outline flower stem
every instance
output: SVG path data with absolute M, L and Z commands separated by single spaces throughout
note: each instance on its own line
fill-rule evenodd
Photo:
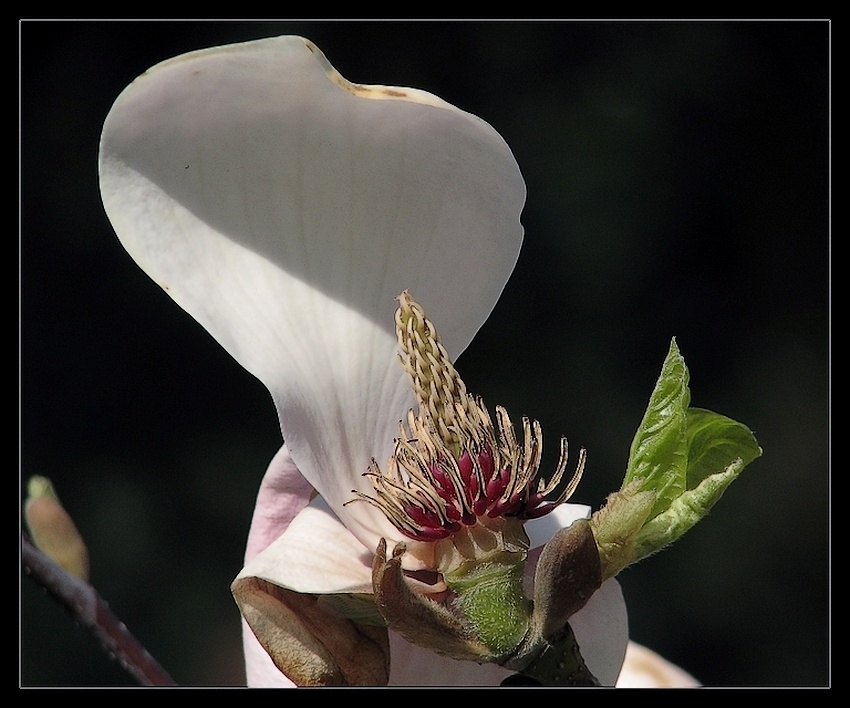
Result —
M 107 604 L 90 584 L 69 574 L 35 546 L 26 535 L 22 533 L 22 563 L 25 571 L 71 614 L 73 618 L 98 638 L 108 654 L 116 657 L 122 665 L 142 686 L 176 686 L 175 682 L 110 609 Z
M 561 636 L 556 645 L 547 644 L 539 656 L 521 672 L 521 676 L 537 681 L 543 686 L 598 687 L 600 683 L 587 667 L 582 656 L 573 631 L 567 623 Z

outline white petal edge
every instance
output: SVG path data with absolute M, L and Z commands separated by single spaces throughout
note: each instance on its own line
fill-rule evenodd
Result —
M 591 597 L 586 606 L 570 618 L 569 623 L 574 633 L 582 655 L 588 668 L 603 686 L 614 686 L 622 667 L 628 643 L 628 620 L 626 606 L 620 585 L 614 578 L 604 583 Z
M 560 505 L 544 516 L 527 521 L 524 526 L 530 541 L 530 549 L 540 548 L 546 543 L 560 530 L 568 527 L 575 521 L 579 519 L 589 519 L 592 511 L 590 506 L 578 504 L 566 503 Z
M 686 671 L 665 659 L 655 652 L 635 642 L 629 642 L 622 669 L 616 684 L 617 688 L 691 688 L 700 687 L 701 683 Z
M 408 287 L 437 324 L 449 353 L 457 357 L 490 313 L 516 261 L 522 238 L 519 216 L 525 196 L 524 183 L 509 148 L 489 124 L 421 91 L 351 85 L 334 72 L 314 45 L 299 37 L 277 37 L 190 53 L 155 66 L 125 89 L 108 115 L 101 140 L 100 177 L 104 207 L 122 243 L 139 265 L 273 393 L 285 441 L 298 468 L 367 547 L 394 532 L 368 505 L 342 506 L 353 488 L 369 491 L 362 474 L 373 456 L 382 462 L 389 455 L 397 422 L 413 401 L 395 359 L 394 296 Z M 397 100 L 368 100 L 370 93 Z
M 292 520 L 285 533 L 250 560 L 236 578 L 256 577 L 297 592 L 311 594 L 372 593 L 371 574 L 373 551 L 368 550 L 340 521 L 322 498 L 317 497 Z

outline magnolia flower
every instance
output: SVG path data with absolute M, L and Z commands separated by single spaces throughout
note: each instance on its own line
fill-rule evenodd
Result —
M 438 328 L 447 371 L 489 315 L 516 262 L 524 232 L 519 219 L 525 197 L 524 182 L 510 149 L 492 126 L 422 90 L 349 84 L 310 41 L 289 35 L 194 52 L 160 63 L 138 78 L 120 95 L 106 119 L 100 146 L 100 184 L 106 212 L 125 248 L 143 270 L 272 392 L 284 441 L 261 483 L 246 552 L 246 562 L 233 587 L 246 621 L 244 634 L 248 685 L 290 685 L 296 683 L 495 684 L 512 672 L 498 665 L 441 656 L 373 623 L 376 555 L 403 575 L 416 596 L 435 597 L 443 590 L 435 548 L 458 528 L 491 528 L 476 520 L 499 502 L 494 524 L 511 515 L 518 535 L 528 534 L 527 584 L 534 573 L 535 551 L 559 529 L 589 515 L 588 507 L 535 499 L 537 464 L 527 459 L 530 477 L 515 483 L 525 506 L 508 508 L 503 488 L 467 519 L 424 517 L 422 508 L 411 515 L 385 482 L 407 434 L 425 432 L 398 426 L 422 400 L 404 366 L 400 365 L 394 317 L 398 294 L 410 290 Z M 609 579 L 569 621 L 589 670 L 605 685 L 616 682 L 628 643 L 625 606 L 617 582 Z M 525 425 L 526 446 L 533 449 L 541 440 L 539 429 Z M 457 489 L 452 508 L 463 510 L 464 489 Z M 550 498 L 549 474 L 541 472 L 543 494 Z M 463 465 L 459 446 L 451 465 Z M 509 425 L 498 413 L 499 431 Z

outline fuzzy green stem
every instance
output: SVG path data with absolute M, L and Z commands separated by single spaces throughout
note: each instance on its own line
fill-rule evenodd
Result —
M 474 565 L 446 576 L 446 584 L 455 595 L 454 604 L 474 627 L 480 640 L 488 646 L 494 656 L 503 656 L 513 651 L 528 633 L 532 604 L 524 595 L 522 583 L 524 563 L 502 563 L 492 561 Z

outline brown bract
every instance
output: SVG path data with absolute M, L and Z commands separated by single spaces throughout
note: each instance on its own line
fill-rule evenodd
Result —
M 544 639 L 551 643 L 556 643 L 569 618 L 583 607 L 602 583 L 602 574 L 597 545 L 587 520 L 577 520 L 569 527 L 560 531 L 543 547 L 535 572 L 534 609 L 533 619 Z
M 299 686 L 382 686 L 388 684 L 390 664 L 389 640 L 386 628 L 360 624 L 326 611 L 319 605 L 317 596 L 294 592 L 257 578 L 249 577 L 236 580 L 231 589 L 244 618 L 279 670 Z
M 396 545 L 390 558 L 386 554 L 386 542 L 382 539 L 377 549 L 373 566 L 373 583 L 376 603 L 382 614 L 392 628 L 410 642 L 444 655 L 457 659 L 485 662 L 492 658 L 488 649 L 477 637 L 473 628 L 459 615 L 454 613 L 446 606 L 438 603 L 412 590 L 405 579 L 401 564 L 401 559 L 405 551 L 404 543 Z

